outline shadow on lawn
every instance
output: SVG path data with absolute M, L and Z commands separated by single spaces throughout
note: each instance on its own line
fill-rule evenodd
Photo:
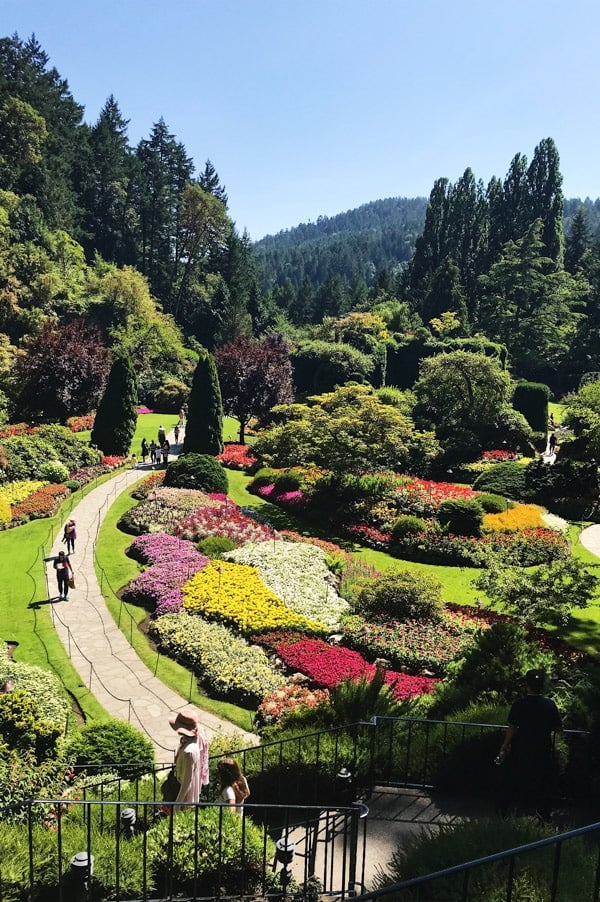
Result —
M 313 521 L 303 518 L 298 518 L 265 500 L 260 506 L 251 507 L 256 513 L 256 519 L 278 531 L 287 530 L 295 532 L 307 537 L 315 537 L 338 545 L 346 551 L 354 551 L 360 548 L 355 542 L 333 535 L 330 528 L 324 528 L 322 521 L 320 525 Z

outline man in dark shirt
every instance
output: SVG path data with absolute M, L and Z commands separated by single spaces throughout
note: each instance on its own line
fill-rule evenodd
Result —
M 501 809 L 505 815 L 514 805 L 534 808 L 543 821 L 550 820 L 550 803 L 553 779 L 553 734 L 562 729 L 561 717 L 554 702 L 542 694 L 545 681 L 544 670 L 532 669 L 525 674 L 526 695 L 516 700 L 511 707 L 508 718 L 508 727 L 497 760 L 500 764 L 506 758 L 507 762 L 504 792 L 505 797 Z

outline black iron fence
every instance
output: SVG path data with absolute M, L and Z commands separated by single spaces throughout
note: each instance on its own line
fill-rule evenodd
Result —
M 492 899 L 496 902 L 516 902 L 520 900 L 542 900 L 546 902 L 600 902 L 600 822 L 527 844 L 359 895 L 355 902 L 474 902 Z
M 301 806 L 266 806 L 246 804 L 236 811 L 219 802 L 187 805 L 161 804 L 141 799 L 127 802 L 51 799 L 32 801 L 19 805 L 24 821 L 4 826 L 0 849 L 0 902 L 28 899 L 69 902 L 80 900 L 209 900 L 299 896 L 314 899 L 323 894 L 344 898 L 363 890 L 368 809 L 360 804 L 344 808 Z

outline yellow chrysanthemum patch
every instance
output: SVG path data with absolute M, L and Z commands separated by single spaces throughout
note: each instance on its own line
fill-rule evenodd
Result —
M 8 502 L 9 505 L 16 504 L 24 500 L 40 488 L 48 484 L 48 481 L 32 480 L 21 480 L 9 483 L 0 489 L 0 497 Z
M 516 504 L 515 507 L 504 512 L 484 515 L 483 526 L 485 531 L 511 531 L 529 528 L 545 527 L 546 525 L 542 516 L 545 511 L 542 507 L 532 504 Z
M 184 609 L 190 613 L 198 613 L 210 619 L 233 625 L 242 633 L 254 632 L 266 629 L 274 629 L 295 627 L 312 631 L 325 632 L 327 627 L 290 610 L 279 597 L 264 586 L 255 567 L 214 560 L 193 576 L 182 588 Z

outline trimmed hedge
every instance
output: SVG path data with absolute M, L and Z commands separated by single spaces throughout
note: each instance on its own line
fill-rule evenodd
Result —
M 228 487 L 228 481 L 226 472 L 222 465 L 211 456 L 206 454 L 186 453 L 167 465 L 164 481 L 164 486 L 169 487 L 196 489 L 207 493 L 226 494 Z
M 535 431 L 546 432 L 548 421 L 548 402 L 551 395 L 551 391 L 547 384 L 523 381 L 516 384 L 512 405 L 515 409 L 524 415 L 531 428 Z
M 525 467 L 519 463 L 508 461 L 495 464 L 477 477 L 473 484 L 473 488 L 478 491 L 506 496 L 516 500 L 526 497 L 526 482 Z

